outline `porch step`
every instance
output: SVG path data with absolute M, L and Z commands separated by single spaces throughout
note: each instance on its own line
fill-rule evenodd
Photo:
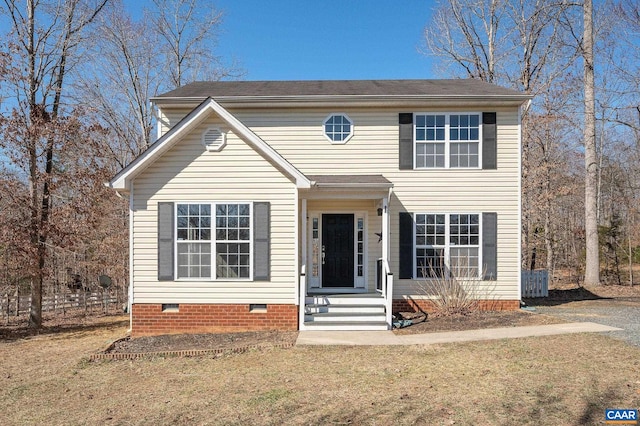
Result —
M 338 321 L 334 322 L 305 322 L 306 329 L 312 331 L 381 331 L 388 330 L 387 323 L 383 321 L 371 322 L 359 322 Z
M 318 313 L 310 315 L 305 315 L 305 323 L 314 322 L 312 323 L 323 322 L 337 322 L 360 323 L 385 322 L 385 316 L 384 312 L 380 313 L 358 313 L 350 312 L 332 313 L 326 312 L 328 313 Z
M 304 325 L 307 330 L 387 330 L 388 326 L 386 322 L 385 307 L 385 299 L 378 293 L 362 293 L 358 294 L 338 294 L 316 295 L 307 296 L 305 306 Z
M 338 305 L 342 304 L 351 305 L 379 305 L 384 306 L 384 299 L 379 293 L 366 293 L 364 294 L 329 295 L 319 295 L 307 296 L 305 300 L 307 305 Z
M 337 314 L 342 313 L 355 313 L 378 314 L 384 315 L 385 311 L 385 304 L 306 304 L 305 314 L 310 314 L 335 313 Z

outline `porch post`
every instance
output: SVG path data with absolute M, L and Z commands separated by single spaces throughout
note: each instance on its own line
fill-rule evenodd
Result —
M 301 236 L 300 234 L 301 242 L 301 254 L 302 266 L 307 264 L 307 205 L 307 199 L 302 199 L 301 214 Z
M 382 249 L 382 254 L 383 264 L 382 273 L 386 274 L 383 278 L 384 283 L 383 287 L 385 302 L 385 314 L 387 325 L 390 331 L 393 327 L 392 321 L 393 301 L 393 276 L 391 273 L 389 263 L 390 237 L 390 212 L 389 203 L 392 193 L 392 189 L 390 188 L 387 196 L 382 199 L 383 208 L 382 225 L 383 242 Z
M 388 262 L 389 242 L 389 218 L 388 197 L 383 197 L 382 202 L 382 208 L 383 212 L 382 217 L 382 256 L 383 262 Z
M 301 262 L 300 269 L 298 272 L 298 280 L 297 284 L 299 301 L 299 328 L 300 330 L 304 329 L 305 307 L 306 307 L 307 279 L 306 280 L 307 267 L 307 199 L 303 198 L 302 200 L 300 214 L 301 215 L 300 220 L 301 227 L 299 236 L 302 247 L 301 248 Z

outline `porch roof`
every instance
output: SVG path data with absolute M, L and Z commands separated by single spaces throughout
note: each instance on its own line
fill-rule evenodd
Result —
M 381 175 L 304 175 L 310 183 L 310 188 L 306 189 L 301 189 L 301 198 L 310 199 L 338 199 L 342 198 L 357 199 L 380 199 L 387 196 L 391 193 L 394 184 Z
M 381 175 L 305 175 L 312 182 L 312 187 L 332 189 L 357 189 L 380 190 L 386 190 L 393 187 L 393 183 Z

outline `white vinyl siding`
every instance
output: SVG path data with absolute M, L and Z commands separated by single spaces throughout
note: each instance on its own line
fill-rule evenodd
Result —
M 162 136 L 169 130 L 175 126 L 181 119 L 188 115 L 191 110 L 192 109 L 184 108 L 171 109 L 167 108 L 168 109 L 158 109 L 158 137 Z
M 348 143 L 341 145 L 327 143 L 322 124 L 328 115 L 334 112 L 331 107 L 319 108 L 241 110 L 229 107 L 230 112 L 304 174 L 381 174 L 395 185 L 390 203 L 391 217 L 390 265 L 393 272 L 398 272 L 398 212 L 437 212 L 445 214 L 464 212 L 496 212 L 498 220 L 498 244 L 497 281 L 482 282 L 497 299 L 517 299 L 520 267 L 519 228 L 520 155 L 519 112 L 515 107 L 465 106 L 429 109 L 424 106 L 413 108 L 365 109 L 344 109 L 357 128 Z M 466 114 L 470 111 L 497 111 L 497 170 L 470 169 L 444 169 L 398 170 L 398 113 L 440 113 L 444 110 L 450 113 Z M 195 154 L 181 153 L 185 161 L 190 155 L 197 161 L 167 185 L 174 191 L 186 191 L 190 194 L 206 191 L 207 185 L 213 185 L 239 197 L 253 185 L 270 188 L 272 199 L 286 198 L 290 209 L 294 206 L 295 190 L 283 176 L 275 177 L 277 170 L 270 168 L 269 180 L 260 178 L 260 172 L 253 167 L 253 157 L 245 158 L 241 155 L 226 160 L 224 169 L 216 171 L 216 179 L 211 179 L 206 186 L 202 181 L 202 164 Z M 297 215 L 290 211 L 282 212 L 285 206 L 272 204 L 272 215 L 280 215 L 272 226 L 273 231 L 292 232 Z M 375 266 L 375 257 L 380 249 L 373 232 L 380 232 L 371 221 L 380 219 L 375 214 L 374 203 L 369 202 L 369 262 Z M 415 281 L 395 279 L 395 298 L 415 295 Z M 177 172 L 173 165 L 167 170 L 154 166 L 158 176 L 144 185 L 158 187 Z M 220 152 L 225 155 L 240 148 L 233 143 L 234 136 L 229 132 L 228 146 Z M 281 273 L 283 258 L 272 256 L 274 271 Z M 272 250 L 280 249 L 286 242 L 279 240 L 272 245 Z M 374 281 L 375 269 L 369 267 L 368 282 Z M 338 205 L 347 200 L 336 200 L 331 204 Z M 151 246 L 156 242 L 151 238 L 146 240 Z M 294 286 L 296 278 L 292 277 L 289 286 Z M 181 114 L 177 111 L 171 116 L 176 118 Z M 155 238 L 155 228 L 150 235 Z M 148 226 L 156 226 L 154 220 Z
M 225 127 L 212 115 L 187 135 L 133 181 L 133 254 L 134 303 L 244 303 L 291 304 L 296 303 L 297 272 L 296 267 L 296 237 L 294 224 L 297 219 L 295 184 L 233 133 L 227 132 L 227 145 L 219 152 L 207 152 L 201 142 L 202 133 L 212 126 Z M 157 260 L 158 256 L 157 207 L 158 202 L 191 203 L 211 203 L 219 200 L 229 203 L 270 202 L 270 281 L 257 281 L 230 279 L 183 281 L 158 281 Z

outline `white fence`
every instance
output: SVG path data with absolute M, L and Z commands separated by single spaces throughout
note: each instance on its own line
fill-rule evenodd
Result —
M 548 270 L 523 270 L 521 273 L 521 297 L 526 298 L 548 297 Z
M 42 312 L 48 312 L 63 313 L 69 309 L 76 309 L 80 308 L 93 311 L 97 309 L 105 310 L 117 308 L 118 299 L 118 295 L 97 292 L 93 293 L 78 292 L 78 293 L 47 295 L 43 296 L 42 307 Z M 6 294 L 1 296 L 0 303 L 0 317 L 18 316 L 24 314 L 28 314 L 30 310 L 31 296 L 14 296 Z

